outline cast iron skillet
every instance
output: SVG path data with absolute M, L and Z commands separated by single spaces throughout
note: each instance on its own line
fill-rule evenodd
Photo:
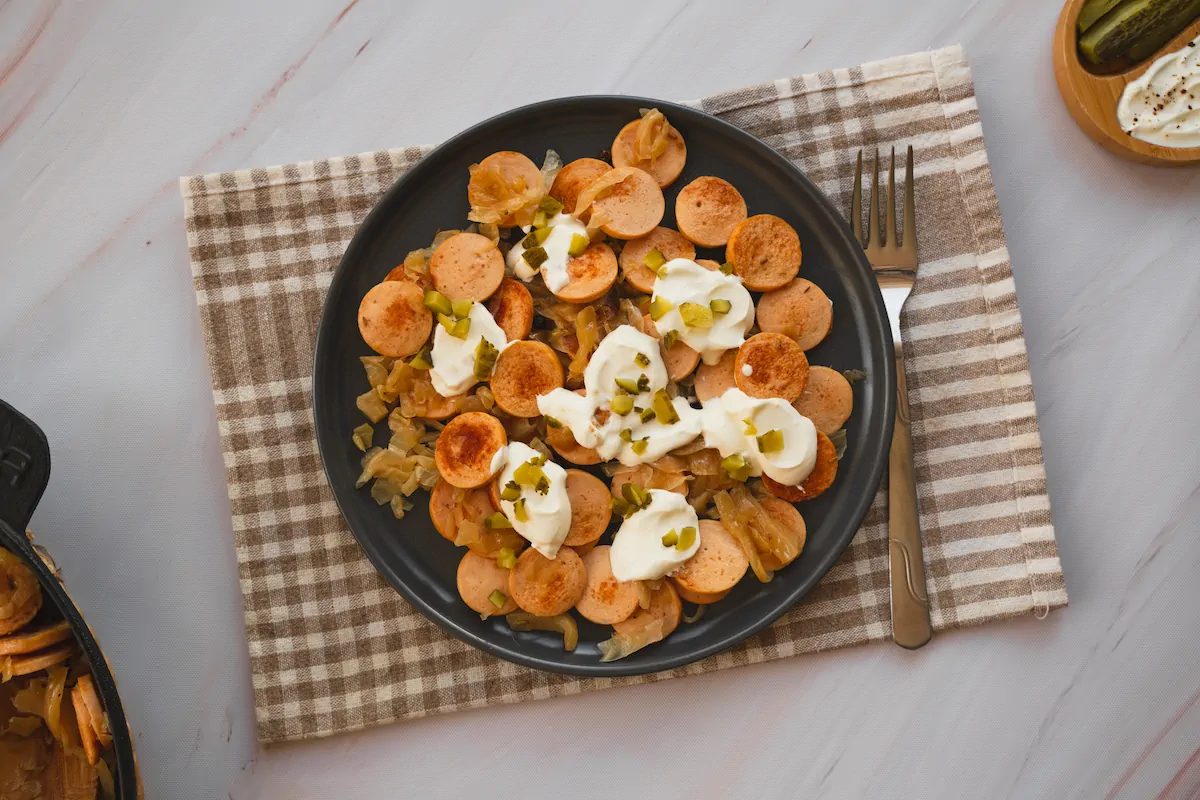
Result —
M 113 772 L 116 797 L 120 800 L 134 800 L 137 796 L 137 778 L 131 735 L 110 668 L 87 624 L 59 581 L 36 552 L 25 535 L 28 523 L 47 485 L 50 472 L 50 452 L 46 437 L 39 427 L 4 401 L 0 401 L 0 545 L 20 556 L 37 575 L 45 599 L 52 603 L 70 624 L 76 639 L 90 666 L 100 699 L 109 719 L 113 740 L 114 764 L 109 764 Z
M 769 624 L 805 595 L 832 566 L 853 537 L 876 491 L 887 459 L 894 411 L 893 349 L 881 297 L 862 251 L 839 214 L 811 181 L 771 148 L 745 132 L 700 111 L 656 100 L 627 97 L 594 96 L 559 99 L 519 108 L 476 125 L 437 148 L 386 192 L 359 228 L 333 278 L 318 331 L 313 381 L 316 434 L 326 474 L 349 527 L 379 572 L 422 613 L 460 639 L 500 657 L 538 669 L 589 676 L 638 674 L 677 667 L 726 649 Z M 855 386 L 855 411 L 848 424 L 848 446 L 831 491 L 800 506 L 809 530 L 804 553 L 766 585 L 749 576 L 697 623 L 681 625 L 671 636 L 622 660 L 601 664 L 595 643 L 611 635 L 611 629 L 580 620 L 580 645 L 573 653 L 563 652 L 561 635 L 511 632 L 501 618 L 484 622 L 457 597 L 455 574 L 462 552 L 436 533 L 429 519 L 425 492 L 414 496 L 415 507 L 401 522 L 354 487 L 362 455 L 351 442 L 351 430 L 364 421 L 354 398 L 368 388 L 358 357 L 371 354 L 356 328 L 359 300 L 413 249 L 427 246 L 435 231 L 466 226 L 468 167 L 496 150 L 519 150 L 540 163 L 547 148 L 554 148 L 566 162 L 610 148 L 615 134 L 645 106 L 661 108 L 684 137 L 688 150 L 686 169 L 666 192 L 667 212 L 662 225 L 674 228 L 674 199 L 680 189 L 699 175 L 719 175 L 742 192 L 751 214 L 772 212 L 796 227 L 804 247 L 801 273 L 829 293 L 835 311 L 832 335 L 809 354 L 812 363 L 865 370 L 868 378 Z M 388 440 L 386 424 L 378 425 L 376 443 Z M 698 256 L 722 259 L 719 251 L 701 251 Z

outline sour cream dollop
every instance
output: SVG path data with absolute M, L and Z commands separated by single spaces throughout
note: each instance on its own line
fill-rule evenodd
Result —
M 815 425 L 785 400 L 778 398 L 753 399 L 737 388 L 730 388 L 720 396 L 704 402 L 701 413 L 703 434 L 707 446 L 718 450 L 722 458 L 737 454 L 741 455 L 750 467 L 752 476 L 765 474 L 779 483 L 790 486 L 799 485 L 812 471 L 816 463 L 817 441 Z M 769 431 L 779 431 L 783 441 L 781 449 L 768 453 L 759 451 L 757 438 Z
M 540 270 L 545 284 L 550 291 L 556 293 L 564 288 L 569 282 L 567 264 L 570 259 L 569 251 L 574 235 L 580 235 L 588 239 L 587 228 L 568 213 L 560 212 L 549 220 L 549 235 L 541 246 L 547 254 L 546 260 L 536 269 L 532 267 L 524 260 L 523 255 L 526 249 L 521 242 L 515 243 L 506 256 L 507 265 L 519 279 L 528 283 Z
M 668 378 L 657 340 L 628 325 L 622 325 L 607 335 L 592 355 L 584 374 L 585 396 L 560 388 L 538 397 L 538 408 L 541 413 L 568 427 L 579 445 L 594 449 L 606 460 L 617 459 L 623 464 L 631 466 L 654 461 L 674 449 L 693 441 L 701 432 L 700 412 L 690 406 L 684 397 L 676 397 L 670 402 L 679 418 L 673 425 L 660 422 L 654 416 L 642 422 L 639 411 L 652 408 L 655 393 L 667 386 Z M 629 414 L 619 415 L 610 411 L 610 401 L 619 394 L 617 380 L 637 382 L 643 376 L 648 389 L 634 395 L 634 408 Z M 644 449 L 639 454 L 634 448 L 635 442 L 644 442 Z
M 665 490 L 649 489 L 650 504 L 624 520 L 614 538 L 610 553 L 611 570 L 618 581 L 655 580 L 671 574 L 696 553 L 700 544 L 699 524 L 696 512 L 683 495 Z M 697 532 L 693 544 L 684 550 L 663 544 L 662 537 L 673 530 L 679 535 L 685 527 L 695 528 Z
M 539 494 L 533 487 L 521 486 L 521 498 L 516 501 L 501 499 L 501 510 L 511 523 L 518 534 L 530 542 L 532 548 L 547 558 L 553 560 L 569 532 L 571 521 L 571 509 L 566 487 L 566 471 L 551 460 L 540 466 L 548 480 L 549 488 L 545 494 Z M 507 446 L 507 458 L 499 479 L 501 489 L 514 481 L 515 470 L 523 464 L 540 458 L 541 454 L 536 450 L 520 442 L 514 441 Z M 521 521 L 518 517 L 515 505 L 522 500 L 527 520 Z
M 438 394 L 444 397 L 453 397 L 464 393 L 478 382 L 474 372 L 476 350 L 481 340 L 485 338 L 500 352 L 507 344 L 506 336 L 485 306 L 474 302 L 468 316 L 470 321 L 469 332 L 464 340 L 450 335 L 440 324 L 435 323 L 434 343 L 431 353 L 432 368 L 430 372 L 431 383 Z
M 681 258 L 671 260 L 664 265 L 665 277 L 658 277 L 654 283 L 653 298 L 667 300 L 673 308 L 654 323 L 661 335 L 672 329 L 678 332 L 680 340 L 700 353 L 704 363 L 712 365 L 718 362 L 725 351 L 740 347 L 754 322 L 754 306 L 751 296 L 738 277 L 724 274 L 716 270 L 708 270 L 691 260 Z M 723 314 L 713 314 L 713 325 L 709 328 L 687 327 L 678 307 L 684 303 L 694 303 L 709 309 L 711 301 L 720 299 L 730 303 L 730 310 Z
M 1117 107 L 1118 121 L 1123 129 L 1137 139 L 1156 145 L 1175 148 L 1187 148 L 1200 146 L 1200 39 L 1195 39 L 1179 51 L 1161 57 L 1140 77 L 1127 85 Z

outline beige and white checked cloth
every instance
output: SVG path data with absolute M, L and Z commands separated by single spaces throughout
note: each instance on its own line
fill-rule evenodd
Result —
M 450 637 L 408 605 L 374 570 L 348 531 L 326 482 L 315 443 L 310 389 L 315 335 L 326 288 L 355 229 L 383 191 L 428 151 L 413 147 L 339 158 L 181 179 L 188 245 L 211 372 L 233 515 L 233 527 L 251 658 L 259 739 L 270 742 L 323 736 L 401 719 L 682 676 L 890 637 L 886 493 L 880 493 L 848 551 L 808 598 L 764 632 L 728 652 L 671 672 L 626 679 L 588 679 L 538 672 L 495 659 Z M 1048 611 L 1068 602 L 1052 524 L 1022 325 L 969 67 L 960 47 L 781 80 L 712 96 L 693 104 L 764 140 L 808 174 L 839 208 L 847 208 L 854 155 L 862 147 L 914 144 L 923 264 L 903 322 L 933 627 L 941 630 Z

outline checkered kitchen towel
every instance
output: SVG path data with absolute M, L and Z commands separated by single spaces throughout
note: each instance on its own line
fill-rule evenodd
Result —
M 849 550 L 810 596 L 768 630 L 728 652 L 668 673 L 625 679 L 586 679 L 538 672 L 497 660 L 450 637 L 415 611 L 377 575 L 342 521 L 322 471 L 314 438 L 310 382 L 315 334 L 326 288 L 354 231 L 381 193 L 427 152 L 414 147 L 332 159 L 181 179 L 191 264 L 210 365 L 228 482 L 255 692 L 259 738 L 265 742 L 317 737 L 405 718 L 683 676 L 890 637 L 886 496 L 880 493 Z M 695 105 L 754 134 L 802 168 L 840 208 L 848 206 L 852 161 L 858 148 L 914 143 L 923 265 L 904 321 L 932 623 L 940 630 L 1048 611 L 1067 601 L 1051 520 L 1023 331 L 969 68 L 961 49 L 953 48 L 788 79 L 707 97 Z

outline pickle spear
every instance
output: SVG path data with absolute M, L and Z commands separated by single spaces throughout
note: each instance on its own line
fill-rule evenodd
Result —
M 1125 0 L 1088 29 L 1079 39 L 1079 49 L 1085 59 L 1094 64 L 1098 64 L 1113 60 L 1128 53 L 1142 43 L 1154 40 L 1165 35 L 1169 38 L 1180 30 L 1178 20 L 1199 4 L 1200 0 Z
M 1106 14 L 1121 2 L 1121 0 L 1087 0 L 1081 10 L 1077 19 L 1078 33 L 1083 34 L 1088 30 Z
M 1152 35 L 1140 40 L 1130 48 L 1127 54 L 1133 61 L 1140 61 L 1153 55 L 1196 18 L 1200 16 L 1200 0 L 1195 0 L 1179 8 L 1174 16 L 1166 21 L 1157 35 Z

